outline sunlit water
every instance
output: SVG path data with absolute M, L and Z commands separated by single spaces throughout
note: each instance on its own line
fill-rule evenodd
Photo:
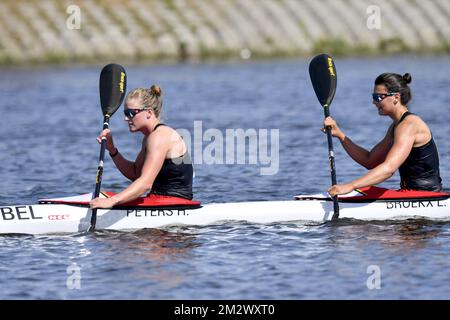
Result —
M 241 223 L 230 223 L 198 227 L 173 227 L 160 230 L 142 230 L 135 232 L 102 232 L 57 236 L 0 236 L 0 299 L 361 299 L 449 299 L 450 223 L 429 221 L 365 222 L 342 220 L 335 223 L 309 225 L 302 222 L 264 225 Z M 262 164 L 196 165 L 195 197 L 205 203 L 216 202 L 290 199 L 294 194 L 323 192 L 329 185 L 326 138 L 320 131 L 323 115 L 309 81 L 307 60 L 265 62 L 156 66 L 126 66 L 129 88 L 159 83 L 164 91 L 165 122 L 176 128 L 185 128 L 194 134 L 194 121 L 202 121 L 203 133 L 209 129 L 279 129 L 279 169 L 275 175 L 260 175 Z M 1 113 L 0 142 L 0 204 L 32 204 L 40 198 L 66 196 L 93 191 L 99 148 L 95 138 L 101 128 L 102 117 L 98 98 L 98 76 L 102 66 L 88 67 L 29 70 L 3 70 L 0 74 Z M 432 129 L 441 156 L 441 174 L 446 188 L 450 179 L 450 128 L 447 107 L 450 103 L 448 68 L 450 61 L 448 57 L 400 57 L 380 59 L 337 59 L 338 89 L 331 107 L 332 114 L 353 140 L 369 148 L 384 136 L 390 120 L 378 116 L 370 98 L 375 77 L 384 71 L 411 72 L 414 98 L 411 109 L 422 117 Z M 131 159 L 139 149 L 141 136 L 129 134 L 120 111 L 111 120 L 116 144 L 122 153 Z M 336 164 L 339 182 L 351 180 L 365 172 L 347 156 L 336 141 Z M 102 189 L 119 191 L 129 185 L 107 158 Z M 396 188 L 399 181 L 397 175 L 382 186 Z M 379 272 L 381 280 L 374 289 L 373 274 Z

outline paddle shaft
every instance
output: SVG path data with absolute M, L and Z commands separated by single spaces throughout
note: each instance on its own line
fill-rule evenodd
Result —
M 332 186 L 337 184 L 337 182 L 335 164 L 334 152 L 332 139 L 331 128 L 330 126 L 326 126 L 326 130 L 328 145 L 328 152 L 331 175 Z M 337 196 L 333 196 L 333 203 L 334 211 L 332 219 L 338 219 L 339 215 L 339 206 Z M 329 117 L 330 115 L 329 106 L 324 104 L 323 109 L 324 107 L 324 112 L 325 118 Z
M 102 139 L 100 151 L 99 162 L 97 170 L 95 190 L 92 199 L 98 198 L 100 194 L 101 184 L 104 165 L 104 161 L 106 146 L 106 137 L 103 137 Z M 93 209 L 92 208 L 91 223 L 90 230 L 94 230 L 95 229 L 97 214 L 97 208 Z M 104 117 L 103 130 L 108 129 L 109 127 L 109 121 L 110 117 L 107 113 Z

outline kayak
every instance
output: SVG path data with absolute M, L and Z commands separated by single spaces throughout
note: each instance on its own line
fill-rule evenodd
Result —
M 96 230 L 122 230 L 127 231 L 148 228 L 158 228 L 176 225 L 206 225 L 228 221 L 244 221 L 254 223 L 269 223 L 301 221 L 322 223 L 331 220 L 333 215 L 333 200 L 325 193 L 320 194 L 294 196 L 294 200 L 274 201 L 261 201 L 226 203 L 213 203 L 202 205 L 199 201 L 195 201 L 172 197 L 153 195 L 107 209 L 98 209 Z M 362 220 L 390 220 L 420 218 L 435 220 L 450 220 L 450 193 L 440 192 L 393 190 L 376 187 L 367 187 L 339 197 L 340 217 Z M 0 234 L 35 234 L 78 233 L 89 229 L 92 210 L 88 206 L 93 194 L 89 193 L 83 195 L 61 198 L 39 200 L 37 205 L 0 206 Z M 110 197 L 114 193 L 102 192 L 100 197 Z

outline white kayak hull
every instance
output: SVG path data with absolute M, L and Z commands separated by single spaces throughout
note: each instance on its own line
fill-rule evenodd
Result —
M 134 230 L 146 228 L 159 228 L 172 225 L 206 225 L 228 221 L 245 221 L 253 223 L 269 223 L 299 221 L 314 222 L 319 223 L 331 220 L 333 213 L 333 202 L 328 200 L 292 200 L 288 201 L 266 201 L 207 204 L 198 208 L 187 209 L 155 208 L 101 209 L 97 210 L 97 229 L 114 230 Z M 32 205 L 0 207 L 0 234 L 9 234 L 13 233 L 28 234 L 74 233 L 86 231 L 90 226 L 91 209 L 82 206 L 63 204 L 37 204 Z M 423 218 L 433 220 L 450 220 L 450 198 L 444 199 L 374 201 L 365 203 L 340 203 L 340 213 L 339 218 L 348 218 L 362 220 L 391 220 L 415 218 Z

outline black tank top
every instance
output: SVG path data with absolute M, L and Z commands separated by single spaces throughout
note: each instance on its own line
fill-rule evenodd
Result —
M 193 179 L 193 167 L 191 159 L 187 151 L 186 153 L 178 158 L 169 159 L 165 159 L 161 169 L 154 181 L 151 192 L 152 194 L 173 196 L 185 198 L 191 200 L 193 197 L 192 187 Z M 155 131 L 157 127 L 166 124 L 158 124 L 154 129 Z
M 432 191 L 441 191 L 442 189 L 441 179 L 439 169 L 439 155 L 433 137 L 431 137 L 430 141 L 424 145 L 419 147 L 413 147 L 409 155 L 399 169 L 401 181 L 401 189 L 423 190 Z M 402 115 L 402 116 L 397 125 L 405 119 L 409 115 L 414 114 L 408 111 Z

